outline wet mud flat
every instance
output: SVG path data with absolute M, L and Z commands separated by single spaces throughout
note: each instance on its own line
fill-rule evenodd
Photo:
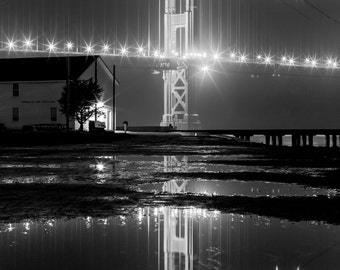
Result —
M 125 188 L 117 188 L 110 186 L 97 186 L 87 185 L 29 184 L 27 185 L 0 185 L 0 194 L 1 198 L 0 207 L 0 222 L 5 223 L 18 223 L 26 219 L 43 220 L 66 218 L 70 219 L 80 217 L 104 218 L 121 215 L 132 215 L 138 208 L 168 206 L 178 208 L 186 208 L 193 207 L 226 213 L 249 214 L 286 219 L 292 221 L 314 221 L 337 225 L 340 224 L 340 196 L 333 197 L 321 196 L 307 198 L 301 197 L 280 197 L 272 198 L 264 197 L 252 198 L 241 196 L 211 196 L 192 194 L 167 194 L 161 193 L 157 194 L 136 192 Z
M 202 135 L 198 136 L 185 136 L 178 135 L 146 136 L 141 135 L 121 137 L 116 141 L 111 138 L 111 142 L 99 143 L 53 145 L 1 146 L 0 151 L 0 222 L 17 222 L 29 218 L 39 219 L 62 218 L 72 218 L 88 216 L 103 217 L 118 215 L 129 215 L 141 207 L 158 207 L 163 205 L 182 208 L 193 207 L 221 211 L 225 213 L 253 214 L 297 221 L 303 220 L 324 222 L 334 224 L 340 224 L 339 197 L 340 149 L 310 148 L 293 149 L 286 147 L 274 148 L 238 141 L 233 138 Z M 308 188 L 318 188 L 327 190 L 323 194 L 314 193 L 310 196 L 290 196 L 290 194 L 259 194 L 251 197 L 238 193 L 231 196 L 166 188 L 167 183 L 199 182 L 203 180 L 209 182 L 224 182 L 235 181 L 255 183 L 259 181 L 267 185 L 275 183 L 288 184 L 295 184 L 303 189 Z M 143 189 L 145 184 L 165 184 L 161 189 Z

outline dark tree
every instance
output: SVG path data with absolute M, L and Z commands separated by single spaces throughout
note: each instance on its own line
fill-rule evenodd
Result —
M 69 105 L 69 114 L 70 118 L 77 120 L 80 125 L 80 131 L 83 131 L 84 124 L 90 117 L 94 115 L 96 111 L 94 106 L 100 98 L 103 89 L 99 87 L 99 85 L 93 82 L 93 78 L 86 80 L 74 80 L 70 81 L 70 89 L 69 98 L 70 96 Z M 62 96 L 58 101 L 61 107 L 61 111 L 65 116 L 67 113 L 67 85 L 63 89 Z

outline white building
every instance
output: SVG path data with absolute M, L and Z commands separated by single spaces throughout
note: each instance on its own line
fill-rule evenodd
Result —
M 4 124 L 6 128 L 13 129 L 21 129 L 24 125 L 57 124 L 66 125 L 66 117 L 60 111 L 60 107 L 58 101 L 67 82 L 68 72 L 70 80 L 95 78 L 96 74 L 98 83 L 104 89 L 101 98 L 98 102 L 105 104 L 100 109 L 103 113 L 97 120 L 105 122 L 106 130 L 112 130 L 112 106 L 113 82 L 112 67 L 110 69 L 103 58 L 99 56 L 72 56 L 58 57 L 51 55 L 43 56 L 40 54 L 21 55 L 15 52 L 15 55 L 0 55 L 0 124 Z M 70 120 L 70 128 L 75 130 L 80 126 L 76 121 Z M 69 60 L 69 73 L 67 69 Z M 85 129 L 89 125 L 85 124 Z

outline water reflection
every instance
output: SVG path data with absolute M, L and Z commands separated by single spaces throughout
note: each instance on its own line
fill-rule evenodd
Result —
M 246 215 L 221 214 L 220 212 L 194 208 L 174 208 L 168 207 L 150 208 L 139 208 L 134 215 L 103 218 L 93 218 L 89 217 L 66 220 L 25 221 L 19 224 L 11 224 L 3 225 L 0 230 L 0 269 L 156 269 L 160 270 L 217 269 L 298 269 L 339 269 L 340 265 L 338 258 L 340 251 L 339 245 L 340 227 L 308 222 L 291 223 L 287 221 Z
M 322 195 L 333 196 L 337 194 L 337 190 L 306 187 L 295 184 L 286 184 L 256 181 L 250 181 L 222 180 L 218 179 L 218 173 L 224 173 L 245 172 L 285 174 L 289 173 L 304 176 L 308 175 L 312 177 L 319 176 L 332 168 L 286 168 L 271 166 L 266 167 L 262 166 L 228 165 L 221 163 L 211 163 L 207 161 L 226 160 L 248 160 L 254 158 L 248 155 L 212 156 L 198 156 L 134 156 L 108 155 L 68 160 L 47 160 L 42 164 L 32 158 L 21 164 L 12 162 L 4 163 L 0 165 L 0 182 L 8 184 L 19 183 L 43 183 L 47 184 L 56 183 L 80 183 L 114 184 L 130 185 L 144 191 L 179 193 L 175 189 L 185 185 L 187 192 L 199 194 L 233 196 L 231 195 L 256 196 L 311 196 Z M 194 177 L 179 178 L 175 173 L 191 173 L 196 173 Z M 204 173 L 211 173 L 209 179 L 204 178 Z M 217 179 L 213 179 L 213 173 L 217 175 Z

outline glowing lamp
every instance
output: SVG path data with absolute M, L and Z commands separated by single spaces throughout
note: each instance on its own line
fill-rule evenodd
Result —
M 144 48 L 142 47 L 138 47 L 138 51 L 141 55 L 144 51 Z
M 126 48 L 121 48 L 121 54 L 123 55 L 127 55 L 127 51 L 128 52 Z
M 209 67 L 205 65 L 206 66 L 204 66 L 200 69 L 205 72 L 209 71 Z
M 56 44 L 52 43 L 54 42 L 49 42 L 48 46 L 47 47 L 48 51 L 50 52 L 54 52 L 56 49 Z
M 265 63 L 267 64 L 271 64 L 272 60 L 271 57 L 267 56 L 265 59 Z
M 294 65 L 295 64 L 295 60 L 292 58 L 291 57 L 288 61 L 289 65 Z
M 91 54 L 93 51 L 93 46 L 89 45 L 87 45 L 85 49 L 85 51 L 87 54 Z
M 25 37 L 24 46 L 26 50 L 28 49 L 32 49 L 33 42 L 29 39 L 26 39 Z
M 110 46 L 108 44 L 104 44 L 102 48 L 102 50 L 104 53 L 108 53 L 110 49 Z
M 72 50 L 74 46 L 72 42 L 67 42 L 66 47 L 68 50 Z
M 241 63 L 242 62 L 246 62 L 247 59 L 245 55 L 241 55 L 240 58 Z

